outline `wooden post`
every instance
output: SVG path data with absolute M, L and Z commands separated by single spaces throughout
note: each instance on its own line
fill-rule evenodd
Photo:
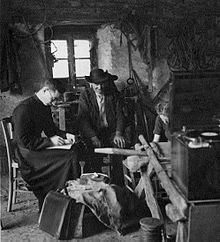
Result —
M 141 135 L 140 134 L 139 139 L 143 145 L 145 150 L 147 151 L 149 158 L 150 156 L 149 163 L 151 163 L 157 175 L 160 180 L 162 186 L 168 194 L 169 198 L 173 204 L 179 211 L 182 216 L 186 218 L 186 216 L 188 212 L 188 208 L 187 203 L 184 198 L 178 191 L 171 181 L 166 173 L 160 164 L 152 149 L 147 143 L 143 136 Z
M 59 107 L 59 129 L 65 131 L 66 129 L 66 119 L 65 115 L 66 109 L 65 107 Z
M 157 218 L 161 220 L 162 221 L 164 221 L 160 208 L 154 195 L 154 193 L 149 176 L 148 177 L 148 172 L 141 172 L 141 175 L 142 185 L 144 189 L 145 193 L 145 199 L 148 206 L 151 212 L 153 218 Z

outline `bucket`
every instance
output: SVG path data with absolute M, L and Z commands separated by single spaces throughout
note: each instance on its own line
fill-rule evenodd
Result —
M 162 234 L 163 222 L 157 218 L 145 217 L 140 220 L 141 230 L 142 241 L 153 242 L 162 242 Z

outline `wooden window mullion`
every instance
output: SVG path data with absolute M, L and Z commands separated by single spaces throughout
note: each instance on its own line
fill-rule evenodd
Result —
M 73 84 L 71 85 L 76 86 L 75 70 L 75 66 L 74 49 L 74 41 L 72 37 L 70 35 L 67 39 L 68 53 L 68 60 L 69 70 L 69 74 L 70 84 Z

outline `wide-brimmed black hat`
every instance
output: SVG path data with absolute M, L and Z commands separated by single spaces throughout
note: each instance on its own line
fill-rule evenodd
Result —
M 112 75 L 106 71 L 105 72 L 101 69 L 95 69 L 90 72 L 90 76 L 85 76 L 85 78 L 88 82 L 97 84 L 101 84 L 106 82 L 107 81 L 113 81 L 118 79 L 118 76 L 116 75 Z

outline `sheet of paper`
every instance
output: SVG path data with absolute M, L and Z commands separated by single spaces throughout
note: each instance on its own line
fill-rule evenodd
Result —
M 67 144 L 69 145 L 65 145 L 57 146 L 48 147 L 45 149 L 65 149 L 70 150 L 72 145 L 73 144 Z
M 67 140 L 65 140 L 65 144 L 60 146 L 55 146 L 45 148 L 47 149 L 66 149 L 70 150 L 73 144 L 71 143 Z

